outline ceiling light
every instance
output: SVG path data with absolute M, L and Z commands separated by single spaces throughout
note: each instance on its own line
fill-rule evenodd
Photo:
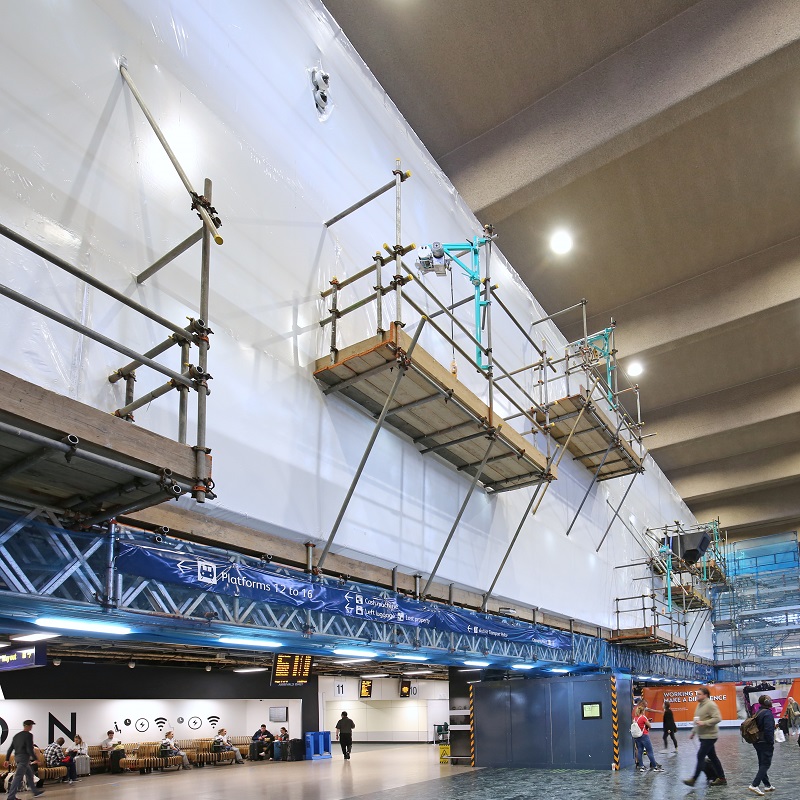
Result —
M 365 663 L 371 660 L 367 658 L 361 658 L 357 659 L 352 659 L 337 661 L 333 663 L 340 665 L 345 665 L 361 663 Z
M 393 657 L 399 660 L 408 661 L 427 661 L 428 657 L 424 656 L 399 654 L 393 654 Z
M 474 661 L 471 660 L 467 661 L 462 662 L 467 666 L 482 667 L 486 667 L 490 666 L 490 662 L 486 661 Z
M 363 679 L 370 679 L 388 677 L 388 673 L 378 673 L 374 674 L 370 674 L 362 675 L 360 677 Z
M 629 376 L 633 377 L 637 377 L 643 373 L 643 365 L 639 362 L 631 362 L 627 367 L 626 371 Z
M 434 670 L 418 670 L 414 671 L 408 671 L 404 673 L 404 674 L 408 676 L 413 675 L 432 674 Z
M 10 639 L 15 642 L 34 642 L 46 640 L 54 638 L 59 638 L 61 634 L 47 633 L 34 633 L 32 634 L 11 636 Z
M 233 672 L 240 673 L 252 673 L 268 671 L 266 667 L 254 667 L 252 668 L 239 668 L 233 669 Z
M 220 637 L 218 641 L 227 644 L 271 648 L 284 646 L 279 642 L 270 640 L 227 637 Z
M 473 672 L 478 671 L 482 671 L 479 669 L 459 669 L 458 671 L 461 673 Z
M 348 656 L 353 656 L 366 659 L 375 658 L 378 654 L 377 652 L 364 650 L 357 648 L 334 648 L 333 653 L 337 655 Z
M 131 628 L 120 624 L 82 620 L 43 617 L 35 620 L 35 624 L 42 627 L 87 632 L 91 632 L 121 635 L 126 635 L 131 633 Z
M 573 246 L 573 240 L 571 235 L 566 229 L 559 229 L 554 231 L 550 238 L 549 245 L 552 252 L 561 255 L 569 253 Z
M 54 666 L 58 667 L 62 663 L 60 658 L 54 658 L 52 662 Z
M 535 664 L 527 664 L 521 663 L 523 664 L 514 664 L 510 667 L 513 669 L 522 670 L 530 670 L 535 668 Z
M 133 660 L 132 660 L 128 662 L 128 666 L 130 669 L 134 669 L 136 666 L 136 662 Z
M 553 673 L 569 673 L 571 669 L 565 668 L 551 668 L 549 671 Z
M 206 665 L 205 670 L 207 672 L 213 671 L 211 665 Z

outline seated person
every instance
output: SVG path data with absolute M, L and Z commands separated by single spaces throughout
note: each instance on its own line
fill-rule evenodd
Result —
M 173 756 L 180 756 L 182 759 L 182 769 L 187 770 L 192 769 L 186 753 L 178 748 L 174 741 L 174 732 L 169 730 L 166 734 L 160 745 L 162 755 Z
M 216 736 L 213 741 L 212 747 L 217 750 L 225 752 L 234 752 L 235 756 L 235 761 L 238 765 L 244 763 L 244 760 L 239 749 L 231 744 L 227 730 L 221 727 L 218 731 Z
M 107 738 L 101 742 L 100 747 L 102 754 L 106 757 L 108 757 L 115 744 L 114 739 L 114 731 L 110 729 L 107 733 Z
M 267 729 L 265 724 L 261 724 L 260 729 L 253 733 L 250 750 L 251 758 L 262 758 L 269 759 L 273 757 L 273 745 L 274 737 Z
M 282 742 L 289 742 L 289 736 L 288 731 L 285 727 L 281 727 L 280 732 L 278 736 L 278 740 Z
M 65 754 L 63 747 L 65 740 L 63 737 L 59 737 L 56 741 L 47 746 L 44 753 L 46 765 L 52 767 L 66 766 L 67 770 L 67 779 L 70 784 L 79 780 L 77 776 L 76 766 L 72 757 Z

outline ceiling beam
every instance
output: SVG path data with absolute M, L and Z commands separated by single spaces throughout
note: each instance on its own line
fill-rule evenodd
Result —
M 702 0 L 493 129 L 442 157 L 439 163 L 479 218 L 497 223 L 548 194 L 795 66 L 800 45 L 800 5 L 792 0 L 752 0 L 744 4 L 721 0 Z

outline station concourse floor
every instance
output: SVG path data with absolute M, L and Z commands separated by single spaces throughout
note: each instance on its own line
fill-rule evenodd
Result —
M 689 740 L 687 730 L 678 733 L 679 750 L 663 754 L 660 732 L 654 731 L 653 742 L 657 758 L 664 766 L 664 773 L 635 773 L 631 767 L 616 773 L 610 771 L 540 770 L 512 768 L 476 769 L 438 764 L 438 747 L 428 744 L 355 744 L 351 761 L 344 761 L 336 744 L 332 759 L 308 762 L 231 765 L 165 773 L 91 776 L 76 784 L 46 784 L 46 797 L 52 800 L 187 800 L 221 800 L 236 797 L 258 800 L 433 800 L 574 800 L 578 798 L 619 798 L 669 800 L 676 798 L 719 800 L 755 796 L 746 789 L 758 769 L 754 749 L 740 740 L 738 729 L 722 731 L 717 748 L 729 782 L 727 787 L 708 787 L 702 775 L 693 789 L 683 785 L 682 779 L 690 776 L 695 763 L 696 744 Z M 800 748 L 791 736 L 785 743 L 776 745 L 770 776 L 777 790 L 767 797 L 800 800 Z M 31 798 L 31 793 L 22 793 L 21 798 Z

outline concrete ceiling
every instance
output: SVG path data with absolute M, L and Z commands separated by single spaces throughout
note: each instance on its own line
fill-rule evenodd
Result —
M 646 371 L 639 379 L 649 450 L 701 522 L 718 517 L 734 539 L 800 527 L 800 5 L 794 0 L 591 0 L 329 0 L 325 3 L 365 61 L 482 222 L 495 223 L 500 246 L 549 313 L 587 297 L 592 331 L 615 319 L 620 362 L 641 361 Z M 577 247 L 559 260 L 547 250 L 548 235 L 558 225 L 571 229 Z M 566 325 L 565 334 L 574 339 L 580 332 Z

